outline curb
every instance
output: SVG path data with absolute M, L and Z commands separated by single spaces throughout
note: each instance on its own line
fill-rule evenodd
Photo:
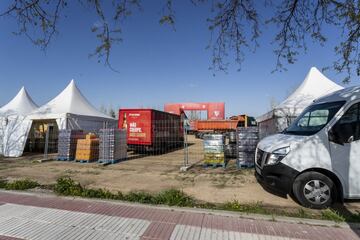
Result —
M 235 212 L 222 210 L 206 209 L 197 208 L 181 207 L 174 207 L 163 205 L 154 205 L 138 203 L 127 202 L 118 200 L 113 200 L 97 199 L 95 198 L 91 199 L 78 197 L 60 196 L 53 193 L 35 192 L 27 191 L 23 191 L 5 190 L 1 189 L 0 193 L 9 193 L 14 194 L 47 197 L 55 197 L 70 200 L 77 200 L 87 202 L 107 203 L 137 207 L 150 208 L 155 209 L 172 211 L 179 212 L 187 212 L 192 213 L 213 215 L 227 217 L 232 217 L 253 220 L 272 221 L 285 223 L 300 224 L 316 226 L 331 227 L 350 228 L 355 229 L 360 229 L 360 223 L 354 223 L 338 222 L 326 220 L 321 220 L 304 218 L 300 218 L 280 216 L 273 215 L 251 214 L 239 212 Z

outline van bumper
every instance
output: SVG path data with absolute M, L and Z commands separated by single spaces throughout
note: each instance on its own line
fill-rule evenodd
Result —
M 294 180 L 299 173 L 298 171 L 280 162 L 279 164 L 268 166 L 264 166 L 261 170 L 257 165 L 255 166 L 256 170 L 255 172 L 255 176 L 257 180 L 264 188 L 264 189 L 269 191 L 278 195 L 282 195 L 286 196 L 286 195 L 291 193 Z

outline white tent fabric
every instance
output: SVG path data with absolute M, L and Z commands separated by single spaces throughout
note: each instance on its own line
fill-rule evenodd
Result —
M 78 88 L 73 79 L 66 88 L 58 95 L 53 99 L 30 114 L 29 117 L 32 120 L 51 119 L 55 119 L 59 129 L 71 129 L 94 130 L 109 127 L 116 127 L 116 120 L 97 110 L 83 95 Z
M 78 88 L 73 79 L 69 84 L 60 94 L 50 101 L 36 110 L 37 111 L 32 112 L 30 116 L 31 119 L 56 119 L 64 117 L 64 115 L 69 114 L 81 115 L 88 116 L 97 117 L 107 119 L 113 119 L 107 115 L 102 113 L 92 106 L 86 98 L 82 94 Z
M 320 97 L 330 93 L 338 90 L 343 89 L 343 87 L 335 83 L 322 74 L 316 67 L 312 67 L 308 73 L 304 80 L 296 90 L 281 103 L 272 110 L 260 116 L 256 119 L 259 123 L 259 127 L 260 137 L 262 138 L 268 135 L 283 131 L 287 127 L 288 127 L 292 120 L 297 117 L 300 113 L 316 99 Z
M 14 157 L 22 156 L 25 146 L 33 121 L 38 120 L 55 120 L 58 126 L 58 129 L 70 129 L 97 130 L 103 128 L 112 128 L 116 127 L 116 120 L 102 113 L 90 104 L 77 87 L 73 79 L 68 86 L 57 96 L 53 99 L 39 108 L 34 103 L 33 105 L 29 103 L 31 99 L 27 94 L 25 94 L 29 99 L 28 103 L 19 104 L 16 109 L 17 105 L 12 103 L 7 104 L 5 109 L 9 112 L 19 109 L 22 111 L 21 114 L 16 114 L 12 117 L 14 124 L 8 125 L 7 130 L 10 134 L 4 133 L 5 136 L 10 136 L 6 142 L 6 151 L 3 151 L 3 156 Z M 25 101 L 20 101 L 19 99 L 12 100 L 16 103 Z M 25 106 L 34 106 L 30 109 L 26 110 Z M 5 143 L 1 145 L 5 146 Z
M 24 148 L 25 143 L 28 132 L 31 126 L 31 121 L 26 118 L 27 114 L 37 109 L 38 107 L 31 98 L 24 87 L 22 87 L 16 96 L 7 104 L 0 108 L 0 154 L 7 156 L 18 156 L 22 154 L 22 150 L 18 150 Z

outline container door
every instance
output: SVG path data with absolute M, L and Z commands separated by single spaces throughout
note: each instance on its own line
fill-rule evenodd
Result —
M 119 127 L 127 129 L 128 144 L 139 145 L 151 145 L 151 140 L 152 136 L 151 131 L 151 111 L 145 110 L 127 110 L 120 113 L 122 114 L 118 117 L 123 118 L 119 122 Z
M 329 140 L 333 170 L 339 174 L 340 174 L 345 184 L 344 193 L 345 197 L 360 197 L 360 148 L 360 103 L 356 103 L 351 106 L 332 128 L 329 132 Z

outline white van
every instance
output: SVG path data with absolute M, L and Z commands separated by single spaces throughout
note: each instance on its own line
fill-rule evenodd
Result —
M 257 147 L 255 159 L 256 179 L 266 188 L 281 194 L 291 194 L 302 206 L 313 208 L 326 208 L 336 201 L 341 201 L 345 199 L 351 199 L 360 198 L 360 86 L 344 89 L 318 99 L 303 111 L 297 119 L 282 133 L 267 137 L 260 141 Z

